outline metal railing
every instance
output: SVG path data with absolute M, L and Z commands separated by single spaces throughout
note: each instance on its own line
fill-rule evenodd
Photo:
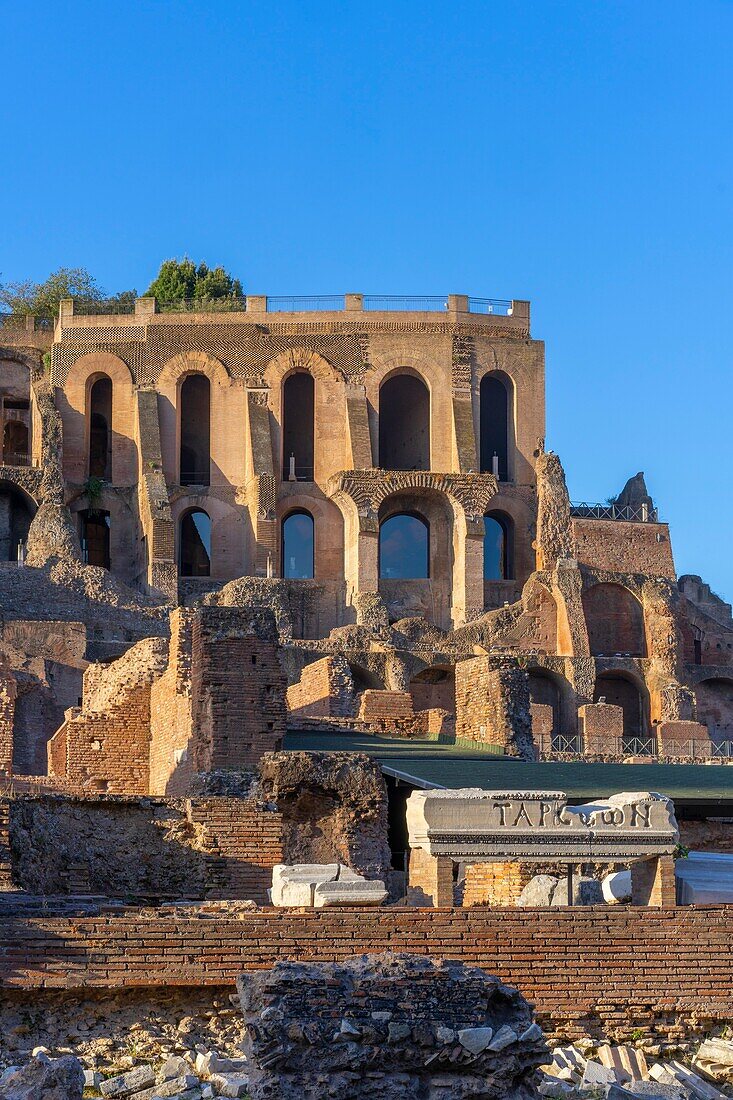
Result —
M 448 296 L 400 296 L 364 295 L 362 301 L 363 311 L 402 311 L 445 312 L 448 308 Z
M 578 518 L 640 522 L 658 522 L 658 511 L 645 504 L 619 507 L 614 504 L 609 504 L 582 502 L 572 502 L 570 508 L 571 516 Z
M 335 295 L 289 296 L 267 296 L 266 301 L 267 312 L 298 312 L 321 311 L 343 311 L 345 307 L 345 295 Z
M 314 478 L 314 467 L 304 467 L 296 466 L 291 472 L 290 463 L 283 464 L 282 477 L 283 481 L 302 481 L 311 482 Z
M 2 451 L 2 464 L 6 466 L 26 467 L 31 465 L 31 458 L 28 452 L 16 452 Z
M 0 313 L 0 327 L 10 329 L 23 330 L 28 328 L 29 315 L 12 313 Z M 53 330 L 55 322 L 51 318 L 31 318 L 33 322 L 33 328 L 35 331 L 44 330 Z
M 246 297 L 227 297 L 225 298 L 210 298 L 186 299 L 170 302 L 155 301 L 158 312 L 165 313 L 188 312 L 245 312 L 247 301 Z
M 558 735 L 552 735 L 551 744 L 551 753 L 567 753 L 575 755 L 579 755 L 583 753 L 583 739 L 581 735 Z
M 135 300 L 126 298 L 121 300 L 113 299 L 96 300 L 82 299 L 73 299 L 73 311 L 75 316 L 131 315 L 135 313 Z
M 470 313 L 491 314 L 502 316 L 512 316 L 512 301 L 508 300 L 468 297 L 468 308 Z
M 658 752 L 657 740 L 655 736 L 651 735 L 625 735 L 621 738 L 620 745 L 622 755 L 640 756 L 656 756 Z
M 208 468 L 205 470 L 182 470 L 180 473 L 180 485 L 210 485 L 210 471 Z

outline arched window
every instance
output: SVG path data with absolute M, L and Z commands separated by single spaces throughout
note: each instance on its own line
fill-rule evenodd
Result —
M 427 579 L 429 575 L 429 525 L 423 517 L 412 513 L 399 513 L 382 522 L 379 531 L 379 579 Z
M 646 744 L 648 737 L 648 726 L 646 710 L 646 699 L 637 683 L 631 679 L 619 673 L 600 673 L 596 679 L 594 694 L 594 704 L 604 700 L 606 704 L 622 707 L 623 715 L 623 725 L 624 751 L 634 753 L 643 753 L 654 750 L 652 743 Z
M 314 577 L 314 521 L 312 515 L 305 511 L 296 511 L 289 514 L 284 520 L 282 526 L 282 576 L 287 579 L 310 579 Z
M 511 381 L 499 372 L 484 375 L 480 384 L 479 402 L 480 412 L 480 468 L 482 472 L 496 473 L 500 481 L 509 481 L 509 457 L 510 429 L 513 419 L 512 396 Z
M 599 583 L 582 593 L 582 601 L 588 632 L 591 656 L 629 655 L 636 657 L 646 657 L 646 649 L 643 607 L 634 595 L 623 586 L 611 583 Z
M 379 467 L 386 470 L 430 470 L 430 395 L 427 387 L 421 379 L 409 374 L 400 374 L 390 378 L 381 386 L 379 394 Z
M 489 581 L 513 579 L 513 527 L 511 519 L 502 513 L 493 512 L 484 516 L 484 579 Z
M 89 394 L 89 476 L 109 481 L 112 479 L 112 405 L 113 395 L 111 378 L 104 375 L 97 378 L 92 385 Z
M 111 567 L 110 548 L 110 515 L 108 511 L 94 510 L 85 510 L 80 513 L 81 541 L 84 563 L 108 569 Z
M 282 421 L 282 437 L 283 441 L 282 462 L 284 480 L 312 481 L 314 476 L 314 379 L 308 372 L 299 371 L 286 378 L 283 388 Z
M 210 485 L 210 381 L 205 375 L 193 374 L 186 377 L 180 388 L 180 485 Z
M 207 513 L 200 509 L 192 509 L 183 515 L 180 526 L 179 551 L 179 574 L 184 577 L 208 577 L 211 572 L 211 520 Z
M 8 483 L 2 482 L 0 486 L 0 514 L 2 518 L 0 525 L 0 561 L 19 561 L 19 553 L 27 540 L 29 528 L 36 511 L 35 505 L 25 493 Z
M 3 432 L 3 465 L 28 465 L 28 427 L 19 420 L 6 420 Z

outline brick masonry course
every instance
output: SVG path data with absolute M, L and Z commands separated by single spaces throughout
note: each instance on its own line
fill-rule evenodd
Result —
M 331 961 L 387 949 L 462 961 L 465 965 L 477 965 L 517 988 L 536 1005 L 542 1023 L 551 1031 L 569 1027 L 592 1032 L 637 1028 L 683 1038 L 703 1021 L 723 1021 L 733 1016 L 733 993 L 730 980 L 733 907 L 690 907 L 653 910 L 622 907 L 558 910 L 462 909 L 399 909 L 304 911 L 246 910 L 230 916 L 194 910 L 194 916 L 177 917 L 162 910 L 128 911 L 120 915 L 83 917 L 49 916 L 30 910 L 8 915 L 0 955 L 0 988 L 66 989 L 177 986 L 199 987 L 231 984 L 242 970 L 266 968 L 281 960 Z

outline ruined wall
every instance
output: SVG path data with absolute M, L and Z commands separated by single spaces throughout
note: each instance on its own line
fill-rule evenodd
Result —
M 247 621 L 241 610 L 209 607 L 197 609 L 193 622 L 192 643 L 192 710 L 194 729 L 192 752 L 194 770 L 206 771 L 256 763 L 264 753 L 281 747 L 286 728 L 285 677 L 280 665 L 275 637 L 266 638 L 265 631 L 273 629 L 271 614 L 260 616 L 263 627 L 259 634 L 253 633 L 257 623 Z
M 353 713 L 354 699 L 354 689 L 353 678 L 347 662 L 342 655 L 338 654 L 323 658 L 308 665 L 303 669 L 299 681 L 287 688 L 287 705 L 291 722 L 299 717 L 348 717 Z
M 17 692 L 17 685 L 15 679 L 11 676 L 0 676 L 0 775 L 8 775 L 12 772 L 13 754 L 13 734 L 15 707 Z
M 275 803 L 283 819 L 284 861 L 290 863 L 321 863 L 340 862 L 369 877 L 379 877 L 390 867 L 391 855 L 387 841 L 387 790 L 379 765 L 364 754 L 345 752 L 322 753 L 282 752 L 266 754 L 260 764 L 261 785 L 260 794 L 265 801 Z
M 194 773 L 190 745 L 192 738 L 191 691 L 192 625 L 194 612 L 187 608 L 178 608 L 171 614 L 171 634 L 167 669 L 151 686 L 150 701 L 150 730 L 149 789 L 152 794 L 182 794 L 187 791 Z
M 682 1038 L 712 1024 L 727 1022 L 733 1014 L 733 996 L 730 979 L 733 907 L 695 906 L 659 910 L 618 906 L 553 909 L 315 909 L 293 914 L 284 909 L 176 917 L 159 912 L 82 917 L 12 915 L 4 923 L 4 952 L 0 960 L 0 986 L 8 988 L 97 988 L 232 985 L 240 971 L 260 968 L 281 960 L 335 961 L 370 952 L 415 950 L 437 959 L 459 958 L 465 965 L 476 965 L 514 986 L 536 1005 L 540 1022 L 551 1032 L 629 1037 L 636 1031 L 655 1039 Z
M 40 895 L 91 893 L 112 897 L 155 899 L 206 898 L 240 898 L 265 903 L 274 865 L 282 861 L 282 816 L 256 802 L 238 798 L 208 798 L 184 800 L 98 798 L 83 800 L 59 796 L 0 800 L 0 819 L 7 814 L 12 887 Z
M 497 750 L 528 759 L 534 758 L 530 709 L 529 681 L 527 672 L 510 659 L 482 656 L 459 662 L 456 666 L 456 736 L 458 740 L 477 741 L 496 746 Z
M 576 550 L 576 556 L 579 563 L 610 572 L 640 574 L 665 577 L 674 581 L 676 576 L 668 525 L 659 523 L 573 518 L 572 529 Z
M 111 665 L 91 664 L 84 674 L 84 691 L 82 709 L 68 712 L 66 720 L 49 745 L 49 774 L 59 776 L 80 787 L 122 794 L 147 794 L 149 783 L 150 700 L 152 682 L 162 673 L 167 661 L 168 646 L 163 639 L 151 638 L 138 643 Z M 62 742 L 65 746 L 65 766 L 62 767 Z

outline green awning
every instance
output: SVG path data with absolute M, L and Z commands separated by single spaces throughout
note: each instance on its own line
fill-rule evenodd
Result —
M 295 751 L 348 751 L 365 753 L 379 762 L 385 774 L 416 787 L 549 790 L 562 791 L 575 803 L 623 791 L 649 790 L 664 794 L 689 808 L 699 807 L 709 813 L 714 809 L 720 814 L 733 814 L 733 766 L 693 764 L 637 764 L 578 762 L 551 762 L 529 763 L 479 750 L 468 750 L 463 746 L 439 743 L 433 740 L 412 740 L 355 733 L 348 734 L 291 730 L 286 736 L 285 749 Z

